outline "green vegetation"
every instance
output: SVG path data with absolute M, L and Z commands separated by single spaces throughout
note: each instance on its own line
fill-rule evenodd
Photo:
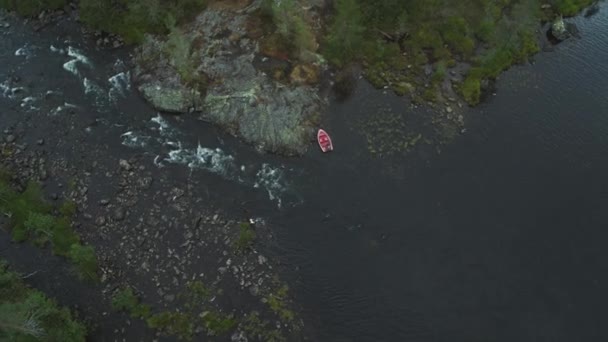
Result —
M 0 0 L 0 8 L 3 8 L 16 11 L 19 15 L 31 17 L 36 15 L 44 10 L 53 10 L 60 9 L 67 5 L 68 1 L 66 0 Z
M 262 13 L 264 17 L 269 19 L 274 25 L 274 30 L 281 38 L 281 44 L 285 44 L 290 54 L 296 58 L 301 59 L 306 59 L 309 53 L 316 51 L 317 45 L 315 36 L 298 0 L 264 0 L 262 7 Z
M 89 280 L 97 280 L 97 261 L 94 250 L 91 246 L 83 246 L 78 235 L 71 226 L 71 216 L 75 214 L 76 206 L 72 201 L 66 201 L 57 210 L 51 205 L 44 201 L 42 191 L 39 184 L 35 182 L 29 182 L 25 190 L 20 193 L 13 190 L 5 178 L 0 180 L 0 212 L 10 218 L 10 227 L 13 239 L 18 242 L 29 240 L 38 246 L 43 247 L 50 243 L 54 254 L 66 257 L 73 262 L 80 277 Z
M 234 245 L 237 251 L 243 252 L 251 248 L 256 237 L 256 233 L 248 222 L 243 222 L 239 224 L 240 231 L 239 229 L 239 235 Z
M 154 0 L 80 0 L 80 8 L 81 20 L 92 28 L 120 35 L 129 43 L 142 41 L 146 33 L 164 34 L 169 32 L 167 22 L 182 23 L 200 12 L 205 6 L 206 0 Z
M 80 19 L 83 23 L 94 29 L 120 35 L 129 43 L 136 43 L 142 41 L 146 33 L 161 34 L 169 33 L 169 29 L 166 24 L 168 22 L 181 23 L 190 19 L 204 9 L 207 0 L 79 0 Z M 51 10 L 60 9 L 67 5 L 68 0 L 0 0 L 0 8 L 4 8 L 17 11 L 22 16 L 34 16 L 44 10 Z
M 493 79 L 513 64 L 525 62 L 529 57 L 539 51 L 536 32 L 540 21 L 551 19 L 558 15 L 573 15 L 592 2 L 591 0 L 466 0 L 460 1 L 438 0 L 386 0 L 382 1 L 366 0 L 339 0 L 334 2 L 334 13 L 324 40 L 322 50 L 327 59 L 335 65 L 340 67 L 355 62 L 362 62 L 369 81 L 379 87 L 389 85 L 399 94 L 417 92 L 413 96 L 432 102 L 440 95 L 439 85 L 446 76 L 447 68 L 454 66 L 458 60 L 474 65 L 463 82 L 458 89 L 467 102 L 473 105 L 479 102 L 482 91 L 481 87 L 483 79 Z M 434 72 L 428 73 L 429 64 Z M 407 85 L 416 85 L 414 90 Z
M 148 319 L 151 315 L 151 308 L 147 305 L 141 304 L 138 297 L 136 296 L 131 288 L 127 287 L 119 291 L 113 296 L 112 301 L 112 309 L 119 311 L 125 311 L 129 313 L 131 317 L 136 318 Z
M 212 307 L 209 301 L 217 292 L 207 287 L 200 281 L 188 282 L 186 291 L 177 296 L 185 302 L 183 311 L 178 310 L 153 313 L 149 305 L 142 304 L 131 288 L 124 288 L 116 292 L 112 299 L 112 306 L 114 310 L 127 312 L 131 317 L 144 319 L 150 328 L 157 329 L 165 334 L 174 336 L 183 340 L 192 340 L 195 332 L 198 327 L 202 328 L 209 335 L 224 335 L 232 331 L 237 323 L 233 316 L 220 313 Z
M 254 311 L 245 316 L 241 326 L 248 336 L 255 338 L 256 340 L 268 342 L 282 342 L 286 341 L 286 340 L 282 333 L 278 330 L 269 322 L 261 319 L 259 313 Z
M 282 285 L 273 293 L 269 295 L 266 299 L 266 301 L 271 310 L 280 317 L 282 321 L 289 322 L 293 320 L 295 316 L 294 312 L 288 309 L 286 301 L 288 292 L 288 285 Z
M 114 310 L 127 312 L 131 317 L 144 319 L 150 328 L 157 329 L 164 334 L 174 336 L 182 340 L 193 340 L 196 332 L 202 330 L 209 336 L 225 336 L 232 332 L 238 327 L 243 329 L 251 337 L 255 337 L 261 340 L 278 342 L 285 341 L 283 334 L 280 330 L 274 328 L 275 320 L 262 320 L 256 311 L 239 318 L 232 313 L 228 314 L 220 312 L 214 305 L 212 299 L 222 294 L 222 292 L 209 287 L 199 280 L 187 283 L 186 290 L 177 296 L 180 302 L 184 303 L 183 307 L 179 309 L 153 313 L 148 305 L 142 304 L 131 288 L 124 288 L 116 292 L 112 299 L 112 306 Z M 276 289 L 263 300 L 267 305 L 268 310 L 276 320 L 286 323 L 295 323 L 295 313 L 288 308 L 288 287 L 280 284 L 276 277 L 273 281 Z M 292 324 L 292 329 L 298 329 L 297 324 Z
M 7 264 L 0 260 L 0 340 L 9 341 L 54 342 L 58 341 L 67 342 L 84 342 L 86 338 L 86 327 L 75 320 L 68 309 L 58 307 L 56 303 L 37 290 L 28 288 L 23 282 L 19 274 L 9 271 Z

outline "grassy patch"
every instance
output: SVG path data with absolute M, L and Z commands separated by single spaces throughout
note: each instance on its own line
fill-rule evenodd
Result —
M 267 303 L 270 308 L 282 321 L 287 322 L 291 322 L 295 316 L 294 312 L 289 309 L 286 301 L 288 293 L 288 285 L 282 285 L 273 293 L 269 295 L 266 299 Z
M 74 342 L 85 342 L 87 332 L 84 325 L 75 320 L 68 309 L 59 307 L 56 302 L 48 298 L 40 292 L 26 286 L 19 275 L 9 270 L 7 265 L 4 261 L 0 261 L 0 340 L 7 341 L 28 341 L 53 342 L 57 341 Z
M 71 225 L 71 218 L 76 210 L 76 205 L 72 202 L 64 202 L 61 207 L 57 209 L 45 201 L 39 184 L 35 182 L 29 182 L 25 190 L 20 193 L 12 189 L 7 181 L 0 180 L 0 212 L 9 217 L 11 233 L 14 240 L 18 242 L 29 241 L 40 247 L 51 246 L 54 254 L 66 257 L 73 262 L 80 277 L 89 280 L 97 280 L 97 261 L 94 250 L 91 246 L 81 245 L 80 238 Z
M 19 15 L 31 17 L 37 15 L 44 10 L 53 10 L 60 9 L 67 5 L 68 1 L 66 0 L 0 0 L 0 8 L 3 8 L 16 11 Z
M 186 290 L 178 296 L 185 304 L 184 310 L 164 311 L 153 313 L 151 307 L 142 303 L 130 287 L 124 288 L 115 293 L 112 299 L 112 306 L 114 310 L 127 312 L 131 317 L 144 319 L 149 327 L 158 330 L 164 334 L 174 336 L 182 340 L 192 340 L 198 327 L 204 330 L 208 335 L 223 336 L 234 330 L 238 322 L 233 315 L 227 315 L 218 311 L 211 306 L 210 300 L 217 292 L 206 286 L 200 281 L 192 281 L 187 284 Z
M 245 222 L 239 223 L 239 234 L 237 239 L 234 244 L 235 249 L 240 252 L 243 252 L 251 248 L 256 238 L 256 234 L 254 230 L 249 223 Z
M 536 32 L 542 20 L 550 20 L 559 15 L 572 15 L 591 4 L 592 0 L 548 0 L 549 8 L 542 10 L 540 6 L 548 2 L 539 0 L 504 0 L 498 1 L 482 0 L 444 1 L 413 0 L 409 1 L 389 0 L 384 1 L 364 0 L 334 0 L 333 16 L 329 19 L 328 28 L 321 50 L 330 62 L 339 67 L 355 62 L 362 62 L 368 79 L 376 87 L 390 85 L 399 94 L 409 94 L 432 101 L 441 92 L 425 90 L 428 83 L 437 83 L 448 66 L 453 66 L 457 60 L 474 64 L 473 73 L 460 87 L 462 95 L 468 103 L 473 105 L 479 102 L 481 90 L 478 86 L 483 79 L 492 79 L 514 64 L 525 62 L 532 55 L 539 51 Z M 402 85 L 408 83 L 413 85 L 415 91 L 407 91 Z M 433 72 L 428 73 L 428 66 L 434 68 Z
M 141 304 L 139 298 L 136 296 L 131 288 L 127 287 L 122 289 L 115 293 L 112 299 L 112 309 L 119 311 L 125 311 L 129 313 L 131 317 L 136 318 L 148 319 L 151 315 L 151 308 L 147 305 Z

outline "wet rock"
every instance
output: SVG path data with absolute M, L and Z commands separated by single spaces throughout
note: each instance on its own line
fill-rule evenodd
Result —
M 260 292 L 260 290 L 258 286 L 257 285 L 253 285 L 249 287 L 249 291 L 251 295 L 256 296 L 258 296 Z
M 144 98 L 156 109 L 160 111 L 174 113 L 187 113 L 192 107 L 197 111 L 200 107 L 201 94 L 196 90 L 190 89 L 179 84 L 172 84 L 162 83 L 157 80 L 152 81 L 152 82 L 141 84 L 138 89 Z
M 553 37 L 559 41 L 563 41 L 571 37 L 572 37 L 572 33 L 576 30 L 574 24 L 566 24 L 562 16 L 556 18 L 551 25 L 550 32 Z
M 127 161 L 123 159 L 122 158 L 119 162 L 119 166 L 123 169 L 127 171 L 130 171 L 132 168 L 131 164 Z
M 106 221 L 105 217 L 101 216 L 100 216 L 96 218 L 95 223 L 96 225 L 100 226 L 104 226 L 106 223 Z
M 112 216 L 115 221 L 121 221 L 125 219 L 126 213 L 125 209 L 121 207 L 115 209 Z

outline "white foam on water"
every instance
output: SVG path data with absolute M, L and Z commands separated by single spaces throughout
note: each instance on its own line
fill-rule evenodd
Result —
M 52 110 L 49 113 L 50 116 L 56 116 L 61 113 L 68 109 L 70 109 L 79 108 L 76 105 L 65 102 L 64 103 L 64 104 L 57 107 Z
M 0 83 L 0 95 L 5 98 L 12 99 L 10 100 L 15 99 L 17 98 L 19 93 L 24 93 L 26 89 L 22 87 L 11 87 L 11 83 L 7 80 L 2 83 Z
M 256 175 L 256 180 L 254 184 L 254 188 L 263 188 L 267 191 L 270 201 L 276 201 L 279 208 L 283 207 L 282 206 L 282 200 L 281 196 L 286 192 L 287 188 L 284 178 L 284 173 L 282 169 L 275 167 L 273 167 L 266 163 L 264 163 L 261 168 Z
M 78 50 L 70 46 L 68 48 L 67 55 L 73 58 L 73 59 L 63 64 L 63 68 L 67 71 L 75 75 L 75 76 L 82 77 L 76 65 L 82 64 L 92 68 L 92 64 L 88 58 Z
M 178 138 L 180 132 L 175 128 L 171 126 L 169 122 L 159 114 L 149 121 L 158 125 L 157 132 L 159 138 L 132 131 L 127 132 L 121 135 L 123 145 L 134 148 L 141 148 L 155 155 L 153 163 L 160 168 L 170 164 L 184 165 L 192 170 L 203 170 L 218 175 L 227 180 L 236 182 L 243 185 L 258 188 L 266 192 L 270 200 L 275 202 L 280 209 L 285 203 L 284 197 L 289 190 L 289 185 L 286 180 L 285 171 L 280 167 L 275 167 L 265 163 L 258 169 L 255 165 L 245 165 L 237 162 L 236 158 L 222 149 L 205 147 L 199 143 L 196 147 L 187 147 Z
M 131 88 L 131 76 L 129 71 L 126 72 L 122 72 L 115 75 L 109 78 L 108 81 L 110 84 L 110 89 L 108 93 L 108 97 L 115 103 L 120 97 L 125 98 L 128 92 Z
M 121 135 L 122 145 L 133 148 L 144 148 L 148 146 L 150 141 L 152 138 L 149 136 L 139 134 L 135 132 L 130 131 Z
M 50 51 L 56 53 L 62 54 L 66 54 L 66 51 L 65 50 L 61 48 L 57 48 L 53 45 L 50 46 Z
M 12 95 L 12 89 L 9 85 L 8 81 L 4 81 L 6 82 L 0 83 L 0 92 L 4 98 L 5 97 L 10 98 Z
M 193 169 L 202 169 L 220 175 L 229 180 L 238 180 L 236 172 L 237 169 L 234 157 L 226 153 L 220 148 L 213 149 L 204 147 L 199 144 L 196 149 L 187 149 L 182 147 L 178 142 L 179 148 L 169 152 L 167 158 L 163 159 L 170 163 L 185 165 Z
M 160 113 L 157 113 L 157 116 L 152 118 L 150 121 L 159 125 L 158 129 L 162 137 L 169 137 L 173 138 L 178 134 L 177 130 L 169 125 L 168 121 L 161 116 Z
M 21 108 L 24 108 L 29 111 L 31 110 L 35 110 L 40 109 L 34 105 L 38 100 L 38 98 L 30 96 L 29 96 L 22 99 L 20 105 Z
M 14 54 L 16 56 L 21 56 L 26 58 L 27 59 L 31 58 L 34 54 L 33 48 L 26 44 L 22 47 L 16 50 Z
M 83 80 L 84 91 L 86 95 L 93 96 L 95 100 L 95 104 L 98 108 L 103 107 L 107 104 L 107 96 L 105 90 L 93 81 L 85 77 Z

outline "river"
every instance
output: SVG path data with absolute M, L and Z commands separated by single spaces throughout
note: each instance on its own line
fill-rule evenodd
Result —
M 120 61 L 127 60 L 128 51 L 102 52 L 78 35 L 66 38 L 73 26 L 46 29 L 38 35 L 16 24 L 4 33 L 0 62 L 0 105 L 8 109 L 5 122 L 16 122 L 20 112 L 31 110 L 42 114 L 31 126 L 33 130 L 45 130 L 44 120 L 60 120 L 65 112 L 77 113 L 77 123 L 65 131 L 79 142 L 109 144 L 110 154 L 98 158 L 116 163 L 114 156 L 142 154 L 161 171 L 171 173 L 175 179 L 194 177 L 203 181 L 208 199 L 235 215 L 264 218 L 278 235 L 272 251 L 282 262 L 313 341 L 591 341 L 608 339 L 603 310 L 608 303 L 608 261 L 606 225 L 608 214 L 608 104 L 608 9 L 604 4 L 596 16 L 574 18 L 582 35 L 539 54 L 532 65 L 518 66 L 505 73 L 497 83 L 498 93 L 468 113 L 467 131 L 436 153 L 435 148 L 419 148 L 404 156 L 378 157 L 371 156 L 357 122 L 376 112 L 390 112 L 413 123 L 429 109 L 411 110 L 406 100 L 374 89 L 362 80 L 351 97 L 343 102 L 333 101 L 324 121 L 337 149 L 332 154 L 322 154 L 312 147 L 307 155 L 296 159 L 261 154 L 209 125 L 191 118 L 157 115 L 130 90 L 127 69 Z M 8 81 L 17 72 L 29 95 L 13 95 L 16 85 Z

